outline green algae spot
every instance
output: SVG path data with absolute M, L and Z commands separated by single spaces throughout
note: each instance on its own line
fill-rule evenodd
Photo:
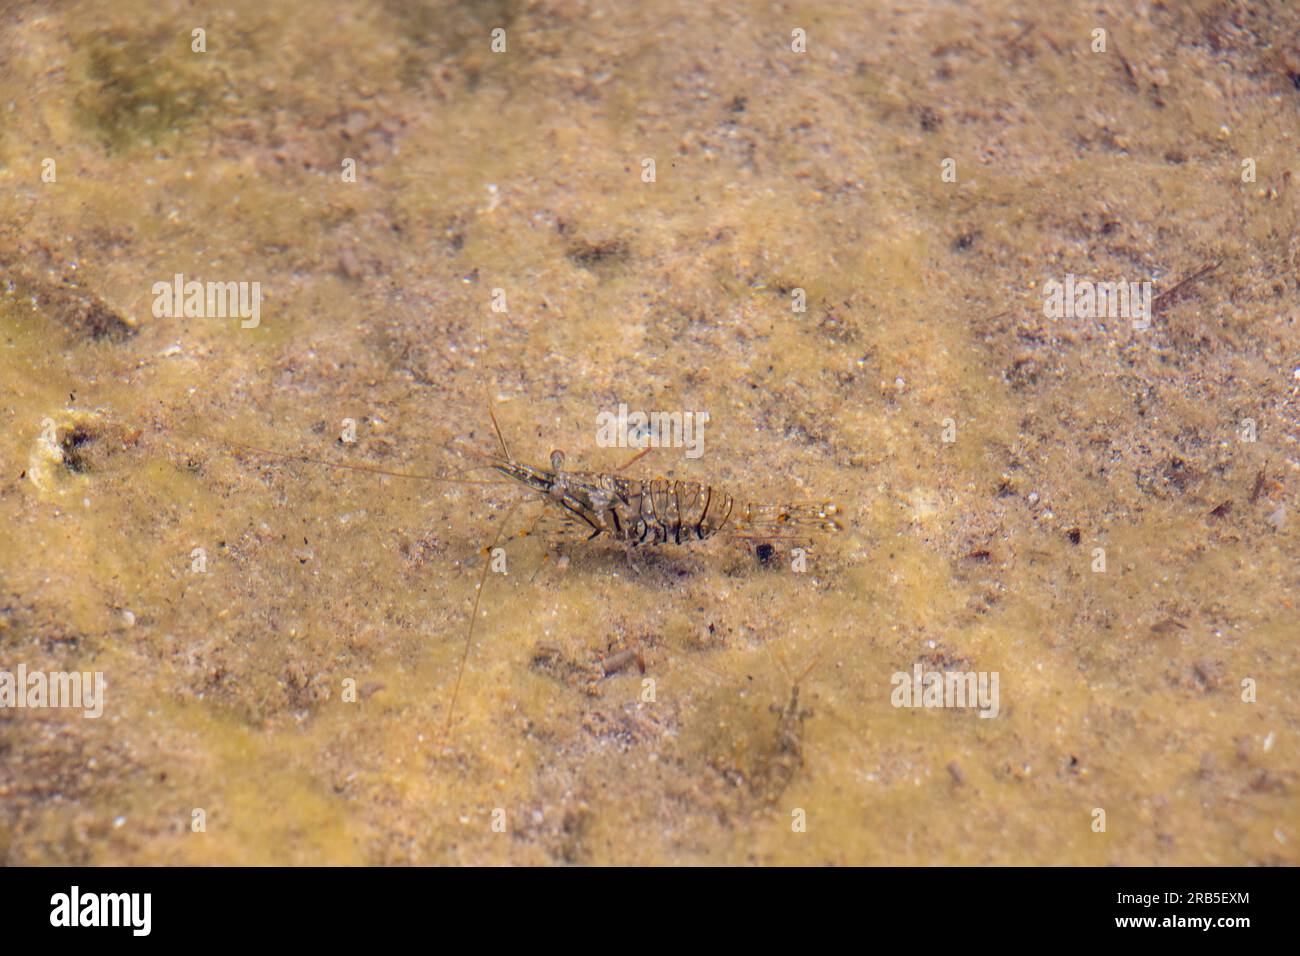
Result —
M 75 101 L 80 120 L 112 151 L 119 153 L 142 147 L 156 146 L 168 136 L 193 124 L 213 105 L 212 78 L 202 55 L 190 52 L 187 36 L 128 37 L 114 32 L 89 40 L 85 51 L 87 86 Z

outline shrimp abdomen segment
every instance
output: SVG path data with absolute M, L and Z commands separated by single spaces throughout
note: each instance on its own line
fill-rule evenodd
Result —
M 703 540 L 719 532 L 727 525 L 735 505 L 732 495 L 710 486 L 694 482 L 669 480 L 661 478 L 644 481 L 602 475 L 620 487 L 615 500 L 625 513 L 617 515 L 622 533 L 614 535 L 633 544 L 681 544 L 693 540 Z
M 603 473 L 563 472 L 552 476 L 553 482 L 549 497 L 594 530 L 591 538 L 603 533 L 616 540 L 635 545 L 682 544 L 711 537 L 727 526 L 736 507 L 733 496 L 709 485 L 661 478 L 643 480 Z
M 562 509 L 574 525 L 587 528 L 591 539 L 604 534 L 633 546 L 644 545 L 682 544 L 707 539 L 725 530 L 758 535 L 779 533 L 800 526 L 836 527 L 829 506 L 782 506 L 739 503 L 733 495 L 714 486 L 696 482 L 658 478 L 643 480 L 605 473 L 558 471 L 503 460 L 493 464 L 493 468 L 540 493 L 546 501 Z

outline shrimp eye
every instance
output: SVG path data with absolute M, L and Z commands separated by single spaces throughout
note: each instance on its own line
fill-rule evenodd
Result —
M 550 461 L 552 470 L 556 472 L 562 471 L 565 460 L 565 455 L 563 451 L 558 449 L 552 451 L 550 455 Z

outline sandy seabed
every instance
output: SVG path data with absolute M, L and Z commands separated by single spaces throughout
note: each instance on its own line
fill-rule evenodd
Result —
M 282 863 L 1293 864 L 1300 860 L 1297 488 L 1300 484 L 1300 244 L 1297 239 L 1300 9 L 1283 3 L 928 3 L 232 2 L 206 16 L 182 4 L 0 2 L 0 671 L 102 673 L 103 716 L 72 709 L 0 707 L 0 863 L 171 864 Z M 507 485 L 424 483 L 233 450 L 236 443 L 395 471 L 444 474 L 497 450 L 489 409 L 518 460 L 611 473 L 629 454 L 596 442 L 598 415 L 619 407 L 709 412 L 701 456 L 658 448 L 627 473 L 703 482 L 755 503 L 834 500 L 842 530 L 768 542 L 735 535 L 635 553 L 557 526 L 548 504 Z M 1044 315 L 1044 285 L 1067 278 L 1152 284 L 1152 317 Z M 895 675 L 922 673 L 997 675 L 997 716 L 968 707 L 894 707 Z M 157 307 L 156 285 L 186 281 L 259 283 L 257 322 Z M 501 529 L 506 574 L 488 574 L 449 735 L 443 730 L 486 551 Z

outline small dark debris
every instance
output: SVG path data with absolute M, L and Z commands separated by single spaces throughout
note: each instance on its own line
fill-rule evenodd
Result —
M 1134 90 L 1139 90 L 1139 85 L 1134 70 L 1122 53 L 1118 50 L 1115 51 L 1120 64 L 1124 70 L 1126 81 L 1130 88 Z
M 1180 493 L 1184 492 L 1192 474 L 1186 462 L 1178 456 L 1172 456 L 1163 466 L 1163 476 L 1168 483 Z
M 1003 376 L 1013 390 L 1019 390 L 1037 383 L 1040 372 L 1038 363 L 1032 357 L 1023 357 L 1017 359 L 1007 368 L 1003 372 Z
M 925 666 L 936 670 L 949 671 L 955 671 L 970 670 L 971 660 L 959 654 L 953 653 L 942 647 L 937 647 L 929 652 L 919 655 L 916 660 Z
M 1187 626 L 1175 618 L 1167 617 L 1151 626 L 1150 633 L 1151 637 L 1156 638 L 1160 638 L 1168 635 L 1172 633 L 1176 630 L 1187 630 Z
M 965 251 L 971 248 L 979 237 L 980 233 L 977 231 L 971 231 L 962 233 L 956 237 L 952 245 L 953 249 L 960 252 Z
M 1231 513 L 1233 505 L 1232 499 L 1229 499 L 1224 501 L 1209 512 L 1209 516 L 1216 518 L 1222 518 Z
M 1192 667 L 1192 675 L 1201 688 L 1208 692 L 1214 691 L 1218 688 L 1224 667 L 1219 662 L 1203 661 L 1196 661 Z
M 965 558 L 981 563 L 988 563 L 991 558 L 991 552 L 987 549 L 976 549 L 966 554 Z
M 765 566 L 770 564 L 774 556 L 775 550 L 772 544 L 764 543 L 758 545 L 756 549 L 756 553 L 759 563 Z
M 1261 769 L 1250 779 L 1249 788 L 1254 793 L 1267 793 L 1271 792 L 1286 793 L 1286 784 L 1280 779 L 1269 774 L 1267 770 Z
M 404 540 L 400 546 L 400 552 L 406 560 L 418 566 L 423 566 L 442 550 L 442 544 L 439 538 L 432 532 L 428 532 L 417 538 Z
M 728 106 L 728 110 L 735 113 L 740 113 L 745 112 L 748 100 L 746 96 L 742 95 L 736 95 Z
M 1081 530 L 1078 528 L 1072 528 L 1067 533 L 1067 539 L 1074 545 L 1079 545 L 1081 541 Z
M 635 663 L 640 673 L 644 674 L 646 670 L 645 660 L 640 651 L 633 649 L 624 649 L 601 659 L 600 664 L 603 676 L 607 677 L 620 671 Z
M 857 337 L 857 330 L 852 322 L 843 318 L 834 311 L 829 309 L 819 323 L 818 327 L 821 332 L 834 341 L 845 344 L 855 341 Z
M 570 247 L 567 254 L 568 258 L 581 268 L 588 269 L 617 264 L 627 258 L 628 252 L 626 245 L 618 239 L 599 242 L 579 242 Z
M 1157 295 L 1153 300 L 1151 306 L 1152 317 L 1168 306 L 1184 296 L 1194 283 L 1215 271 L 1223 260 L 1217 260 L 1209 263 L 1179 280 L 1173 287 Z
M 67 431 L 60 440 L 60 448 L 63 461 L 68 470 L 75 473 L 85 473 L 89 468 L 89 464 L 81 450 L 82 446 L 93 439 L 93 434 L 83 426 L 77 425 Z
M 1260 469 L 1257 474 L 1248 500 L 1252 503 L 1257 501 L 1264 488 L 1266 475 L 1265 474 L 1265 469 Z
M 73 327 L 89 335 L 92 340 L 98 341 L 106 339 L 113 342 L 121 342 L 135 334 L 135 329 L 96 297 L 89 301 L 81 303 L 79 308 L 69 309 L 68 315 Z

